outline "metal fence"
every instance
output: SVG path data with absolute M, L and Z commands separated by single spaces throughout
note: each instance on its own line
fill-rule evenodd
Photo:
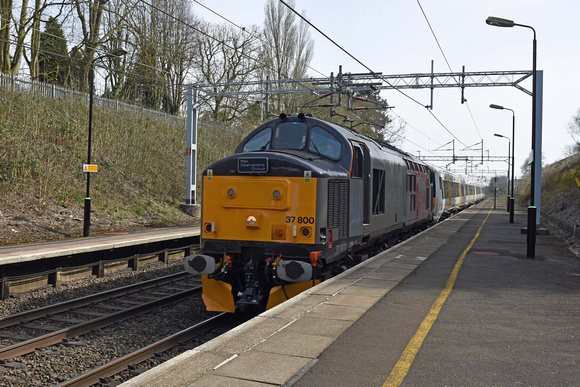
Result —
M 577 241 L 575 242 L 580 242 L 580 223 L 574 224 L 569 222 L 565 222 L 554 217 L 543 213 L 542 212 L 541 217 L 554 225 L 561 230 L 562 233 L 568 238 L 570 242 Z
M 89 94 L 47 83 L 21 79 L 13 75 L 9 75 L 0 73 L 0 87 L 14 91 L 24 92 L 24 91 L 38 95 L 43 95 L 49 98 L 58 98 L 75 97 L 86 100 L 89 104 Z M 147 114 L 157 118 L 172 121 L 172 124 L 185 124 L 185 118 L 146 108 L 111 99 L 94 96 L 93 101 L 94 105 L 113 110 Z

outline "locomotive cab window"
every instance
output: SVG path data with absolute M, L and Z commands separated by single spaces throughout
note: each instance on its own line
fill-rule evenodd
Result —
M 342 146 L 339 140 L 333 135 L 327 131 L 317 126 L 312 127 L 311 135 L 308 150 L 312 153 L 318 154 L 333 160 L 340 160 L 341 150 Z
M 247 141 L 243 148 L 243 152 L 250 152 L 259 150 L 270 149 L 271 139 L 272 128 L 267 128 L 254 135 L 251 139 Z
M 385 170 L 373 169 L 373 215 L 381 214 L 385 212 L 385 188 L 386 184 L 385 177 Z
M 278 124 L 274 132 L 274 137 L 271 148 L 274 149 L 303 150 L 305 148 L 308 129 L 307 124 L 300 122 L 284 122 Z
M 415 192 L 416 190 L 416 176 L 414 175 L 407 175 L 407 191 L 410 192 Z

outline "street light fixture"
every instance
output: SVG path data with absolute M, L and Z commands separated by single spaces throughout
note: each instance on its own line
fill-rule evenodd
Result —
M 486 19 L 486 23 L 489 25 L 500 27 L 512 27 L 516 25 L 512 20 L 495 17 L 490 16 Z
M 511 196 L 509 199 L 509 204 L 508 206 L 510 210 L 509 223 L 514 223 L 514 210 L 515 202 L 514 179 L 515 165 L 514 167 L 515 159 L 515 114 L 514 110 L 498 105 L 490 104 L 490 108 L 501 110 L 508 110 L 512 112 L 512 139 L 511 143 L 512 145 L 511 158 L 512 156 L 511 165 Z M 495 136 L 502 137 L 503 136 L 495 134 Z
M 110 58 L 110 59 L 123 56 L 127 54 L 127 50 L 123 47 L 120 47 L 94 59 L 90 62 L 89 75 L 90 90 L 89 93 L 89 117 L 88 138 L 87 165 L 90 165 L 91 161 L 91 152 L 92 130 L 93 106 L 94 82 L 94 64 L 96 61 L 106 57 Z M 90 168 L 86 169 L 87 174 L 86 195 L 84 202 L 84 210 L 83 233 L 83 237 L 89 237 L 91 204 L 90 191 L 90 179 L 91 173 L 89 172 Z
M 506 202 L 507 206 L 506 205 L 508 214 L 510 211 L 510 189 L 509 185 L 510 173 L 510 158 L 511 140 L 509 137 L 499 134 L 495 133 L 494 136 L 501 138 L 507 139 L 508 141 L 508 157 L 507 161 L 508 167 L 506 182 L 507 188 L 508 186 L 507 193 L 507 198 Z M 513 192 L 512 195 L 513 197 Z
M 536 229 L 537 208 L 535 206 L 535 194 L 536 174 L 540 174 L 536 170 L 536 162 L 538 158 L 535 151 L 536 133 L 536 107 L 537 95 L 536 91 L 537 79 L 537 71 L 536 67 L 537 57 L 537 47 L 536 32 L 534 28 L 528 25 L 518 24 L 511 20 L 490 16 L 485 20 L 488 25 L 500 27 L 512 27 L 517 26 L 531 29 L 533 32 L 533 67 L 532 90 L 532 148 L 531 173 L 531 192 L 530 205 L 528 209 L 527 244 L 527 258 L 535 258 Z M 541 179 L 541 176 L 538 176 L 538 183 Z

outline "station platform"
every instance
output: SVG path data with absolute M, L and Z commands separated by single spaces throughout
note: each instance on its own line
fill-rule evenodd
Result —
M 65 256 L 71 256 L 98 251 L 109 251 L 127 247 L 140 245 L 146 243 L 154 243 L 189 237 L 199 237 L 200 233 L 199 227 L 189 227 L 185 228 L 178 228 L 158 229 L 146 231 L 106 234 L 97 236 L 50 241 L 50 242 L 3 246 L 0 247 L 0 265 L 6 265 L 31 261 L 54 258 Z
M 527 223 L 525 210 L 516 211 L 514 223 L 510 224 L 505 208 L 492 209 L 492 200 L 486 200 L 394 247 L 262 314 L 233 330 L 126 382 L 122 386 L 399 386 L 500 386 L 515 385 L 538 386 L 577 386 L 580 375 L 580 261 L 554 235 L 537 236 L 535 260 L 526 258 L 526 236 L 519 232 Z
M 114 271 L 124 264 L 136 271 L 143 260 L 155 257 L 161 262 L 168 263 L 172 253 L 183 251 L 188 254 L 199 245 L 200 233 L 199 227 L 182 227 L 178 228 L 166 228 L 124 233 L 118 233 L 37 243 L 4 246 L 0 247 L 0 300 L 6 299 L 12 294 L 37 289 L 44 286 L 59 286 L 68 280 L 88 275 L 104 276 L 112 267 Z

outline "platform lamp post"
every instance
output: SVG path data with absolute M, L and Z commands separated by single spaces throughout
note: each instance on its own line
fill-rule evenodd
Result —
M 93 106 L 94 82 L 94 63 L 98 60 L 102 59 L 106 57 L 111 58 L 121 57 L 127 54 L 127 50 L 123 47 L 114 50 L 96 58 L 90 62 L 89 75 L 89 117 L 88 132 L 87 165 L 85 171 L 87 175 L 86 186 L 86 196 L 84 200 L 84 210 L 83 233 L 83 237 L 89 237 L 91 204 L 90 191 L 90 176 L 91 152 L 92 130 Z
M 537 95 L 536 91 L 537 81 L 537 70 L 536 66 L 537 60 L 537 47 L 536 32 L 534 28 L 528 25 L 518 24 L 511 20 L 491 16 L 486 19 L 486 24 L 493 26 L 510 28 L 516 26 L 531 29 L 533 33 L 533 62 L 532 85 L 532 144 L 531 161 L 530 165 L 531 169 L 531 190 L 530 205 L 528 209 L 527 230 L 527 258 L 535 258 L 536 230 L 536 225 L 537 209 L 535 205 L 535 188 L 536 178 L 538 178 L 538 183 L 541 179 L 541 175 L 536 177 L 537 172 L 535 166 L 535 164 L 538 159 L 535 151 L 536 133 L 536 107 Z
M 508 110 L 512 112 L 512 135 L 511 142 L 512 146 L 511 151 L 511 196 L 509 199 L 509 211 L 510 209 L 509 223 L 514 223 L 514 217 L 515 195 L 514 187 L 515 157 L 515 122 L 516 122 L 514 110 L 499 105 L 491 104 L 490 108 L 502 110 Z M 496 134 L 496 136 L 501 137 L 501 136 Z
M 510 176 L 510 158 L 511 140 L 509 137 L 499 134 L 495 133 L 494 136 L 501 138 L 507 139 L 508 141 L 508 158 L 507 160 L 508 168 L 506 180 L 507 190 L 507 197 L 506 201 L 507 207 L 507 211 L 509 214 L 510 210 L 510 186 L 509 182 Z

